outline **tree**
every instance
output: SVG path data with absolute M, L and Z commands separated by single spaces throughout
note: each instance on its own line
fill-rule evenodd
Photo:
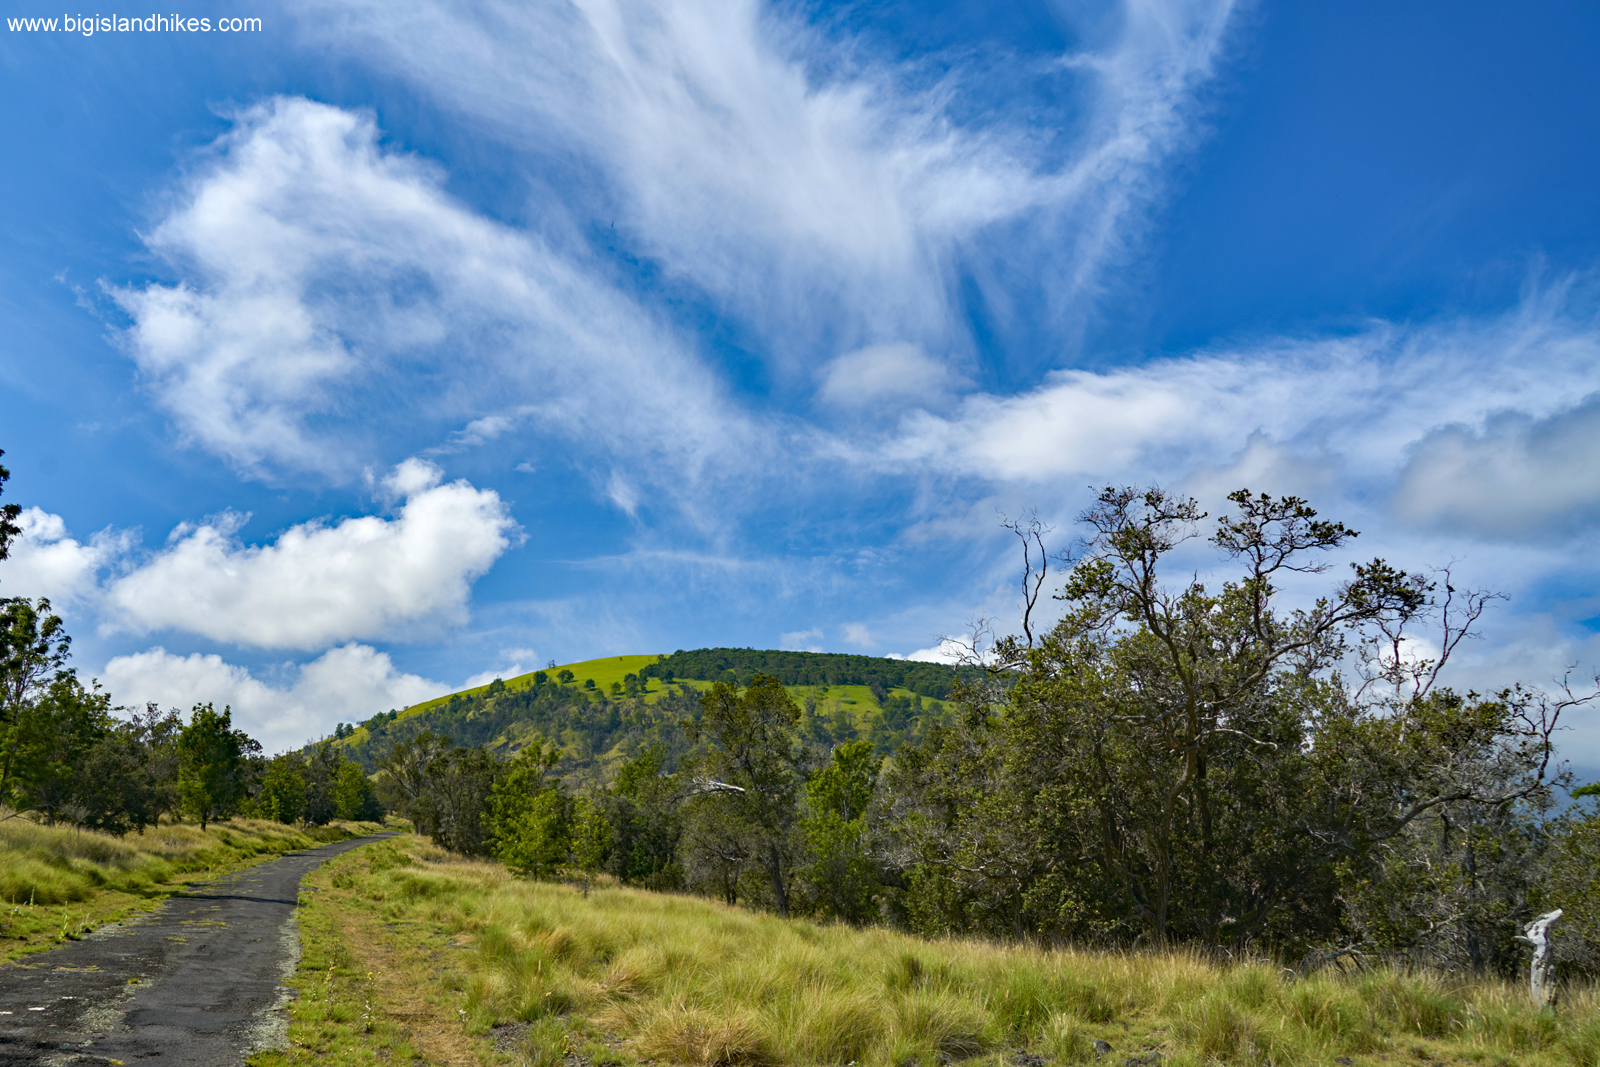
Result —
M 1553 932 L 1557 966 L 1569 976 L 1591 978 L 1600 973 L 1600 803 L 1584 803 L 1584 798 L 1600 798 L 1600 785 L 1591 784 L 1572 790 L 1573 806 L 1549 826 L 1548 848 L 1544 860 L 1544 877 L 1536 884 L 1531 910 L 1545 912 L 1559 907 L 1566 913 Z
M 800 825 L 806 860 L 800 873 L 807 884 L 817 912 L 855 924 L 866 923 L 874 916 L 874 897 L 879 888 L 879 866 L 868 838 L 866 811 L 871 802 L 882 761 L 875 757 L 872 741 L 856 741 L 835 747 L 829 763 L 810 778 L 805 787 L 805 809 Z
M 52 826 L 60 815 L 67 815 L 74 824 L 83 825 L 88 813 L 82 801 L 94 785 L 83 776 L 84 765 L 90 752 L 111 733 L 112 723 L 109 711 L 110 696 L 95 685 L 86 690 L 70 671 L 57 676 L 23 711 L 13 775 L 19 809 L 42 811 Z
M 21 534 L 21 530 L 14 520 L 19 518 L 21 510 L 20 505 L 13 503 L 0 506 L 0 560 L 6 559 L 9 554 L 9 547 L 12 540 Z M 4 484 L 10 477 L 10 471 L 0 464 L 0 494 L 3 494 Z M 4 456 L 4 450 L 0 450 L 0 456 Z
M 338 818 L 354 821 L 381 821 L 385 813 L 372 783 L 358 763 L 347 759 L 339 765 L 334 790 Z
M 698 722 L 684 724 L 694 741 L 705 735 L 715 745 L 705 753 L 693 778 L 690 821 L 698 825 L 696 835 L 704 848 L 716 847 L 731 855 L 730 846 L 736 846 L 766 870 L 775 907 L 780 915 L 788 916 L 791 835 L 797 815 L 799 767 L 805 753 L 791 734 L 800 719 L 800 709 L 777 679 L 757 672 L 742 693 L 736 685 L 718 681 L 702 699 L 702 716 Z
M 1172 553 L 1199 535 L 1200 508 L 1161 491 L 1112 488 L 1082 517 L 1092 533 L 1060 592 L 1066 615 L 1047 635 L 1035 638 L 1030 615 L 1045 573 L 1032 559 L 1042 542 L 1029 527 L 1024 635 L 999 643 L 990 686 L 969 690 L 965 717 L 905 759 L 901 787 L 916 803 L 904 821 L 928 896 L 916 906 L 970 918 L 984 916 L 1083 936 L 1301 948 L 1349 934 L 1341 871 L 1370 870 L 1380 851 L 1429 814 L 1536 802 L 1549 783 L 1550 737 L 1562 705 L 1509 693 L 1490 700 L 1434 689 L 1440 667 L 1491 598 L 1395 569 L 1382 560 L 1353 565 L 1350 577 L 1298 608 L 1284 609 L 1282 585 L 1326 572 L 1320 555 L 1357 536 L 1341 524 L 1323 520 L 1300 498 L 1234 493 L 1235 517 L 1223 516 L 1209 540 L 1237 570 L 1213 589 L 1196 579 L 1168 587 L 1163 574 Z M 1402 654 L 1410 629 L 1433 621 L 1442 655 L 1420 665 Z M 1368 666 L 1352 681 L 1339 670 L 1352 658 Z
M 573 862 L 584 875 L 584 895 L 587 896 L 592 878 L 599 872 L 614 844 L 614 835 L 602 794 L 598 791 L 578 797 L 574 803 L 571 832 L 571 849 Z
M 682 827 L 678 809 L 678 784 L 675 776 L 665 773 L 669 747 L 661 743 L 642 745 L 635 757 L 621 765 L 610 789 L 588 795 L 590 803 L 602 809 L 608 825 L 608 846 L 603 868 L 621 881 L 661 891 L 681 889 L 684 877 L 678 858 Z
M 209 702 L 193 706 L 190 720 L 178 738 L 178 793 L 183 809 L 198 820 L 203 831 L 210 820 L 230 816 L 245 795 L 250 756 L 259 751 L 260 745 L 232 727 L 230 706 L 218 714 Z
M 70 638 L 66 635 L 62 619 L 52 613 L 48 599 L 0 598 L 0 804 L 15 804 L 15 778 L 19 757 L 36 741 L 31 732 L 33 706 L 52 683 L 62 682 L 72 675 L 66 664 L 69 656 Z
M 337 788 L 341 769 L 347 759 L 329 743 L 325 742 L 313 749 L 308 756 L 301 758 L 302 773 L 306 788 L 303 818 L 308 826 L 325 825 L 338 815 Z
M 260 789 L 256 799 L 257 808 L 262 816 L 284 824 L 292 824 L 300 819 L 305 810 L 307 790 L 302 759 L 294 753 L 282 753 L 267 762 Z
M 492 853 L 514 871 L 525 876 L 546 877 L 552 874 L 567 860 L 572 807 L 559 782 L 550 773 L 560 757 L 560 750 L 554 746 L 541 745 L 524 749 L 495 784 L 488 798 Z
M 381 763 L 377 790 L 386 803 L 412 821 L 417 832 L 428 834 L 437 845 L 468 855 L 481 855 L 489 851 L 491 834 L 489 823 L 490 796 L 506 769 L 506 760 L 485 750 L 451 746 L 451 738 L 425 731 L 412 739 L 398 743 Z
M 385 758 L 379 761 L 380 776 L 377 785 L 380 798 L 391 808 L 413 823 L 415 832 L 432 835 L 437 832 L 439 820 L 439 800 L 432 786 L 433 780 L 430 770 L 432 764 L 448 752 L 452 743 L 449 737 L 425 731 L 413 738 L 396 743 Z

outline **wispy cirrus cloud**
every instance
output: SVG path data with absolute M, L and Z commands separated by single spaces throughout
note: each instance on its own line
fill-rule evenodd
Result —
M 510 427 L 491 420 L 507 395 L 522 398 L 518 416 L 588 447 L 653 457 L 680 472 L 699 468 L 739 433 L 739 418 L 717 408 L 723 387 L 686 345 L 578 257 L 559 252 L 537 236 L 496 223 L 462 206 L 443 191 L 441 171 L 417 158 L 382 149 L 373 117 L 295 98 L 276 98 L 233 115 L 234 127 L 200 160 L 147 240 L 179 280 L 113 289 L 113 296 L 133 321 L 122 337 L 150 390 L 187 438 L 249 472 L 310 469 L 346 479 L 405 435 L 409 423 L 441 427 L 461 418 L 472 420 L 462 441 L 485 439 Z M 612 416 L 619 404 L 630 418 Z
M 902 343 L 965 359 L 971 350 L 958 290 L 963 274 L 986 285 L 1000 308 L 1031 295 L 1060 311 L 1096 295 L 1102 269 L 1142 227 L 1141 213 L 1162 190 L 1161 165 L 1193 141 L 1196 93 L 1215 72 L 1233 10 L 1231 0 L 1137 0 L 1117 6 L 1094 44 L 1064 56 L 889 58 L 807 21 L 803 10 L 748 0 L 590 0 L 565 6 L 435 2 L 410 5 L 402 15 L 372 0 L 303 7 L 302 32 L 336 53 L 357 56 L 387 70 L 505 144 L 585 189 L 562 204 L 564 215 L 616 226 L 631 246 L 755 329 L 773 363 L 790 371 L 864 345 Z M 1019 67 L 1067 101 L 1054 110 L 989 106 L 1014 85 Z

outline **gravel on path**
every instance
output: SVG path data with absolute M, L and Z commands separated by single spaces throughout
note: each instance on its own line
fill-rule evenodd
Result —
M 278 859 L 211 882 L 196 883 L 146 916 L 102 928 L 79 941 L 0 967 L 0 1067 L 97 1065 L 117 1062 L 165 1067 L 225 1067 L 241 1063 L 252 1050 L 287 1045 L 286 984 L 300 953 L 294 914 L 302 876 L 331 857 L 387 835 L 374 835 L 289 853 Z

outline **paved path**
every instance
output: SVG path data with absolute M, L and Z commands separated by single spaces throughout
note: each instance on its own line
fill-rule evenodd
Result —
M 0 966 L 0 1067 L 121 1063 L 184 1067 L 225 1067 L 241 1063 L 251 1048 L 284 1045 L 289 991 L 284 984 L 298 955 L 298 933 L 293 917 L 302 876 L 331 857 L 379 837 L 365 837 L 287 854 L 279 859 L 209 883 L 198 884 L 146 916 L 104 928 L 63 947 Z

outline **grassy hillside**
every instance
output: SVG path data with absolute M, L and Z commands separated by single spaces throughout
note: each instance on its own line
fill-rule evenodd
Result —
M 1600 1000 L 1592 989 L 1568 989 L 1559 1011 L 1534 1011 L 1519 985 L 1378 970 L 1344 974 L 1329 969 L 1301 979 L 1268 962 L 1218 962 L 1182 952 L 1125 954 L 962 941 L 929 942 L 891 931 L 783 920 L 695 898 L 608 887 L 585 894 L 569 886 L 514 879 L 499 865 L 464 861 L 411 838 L 361 849 L 317 871 L 302 922 L 312 935 L 297 983 L 291 1050 L 255 1062 L 375 1062 L 414 1054 L 454 1062 L 557 1064 L 860 1065 L 1101 1063 L 1187 1067 L 1215 1064 L 1327 1065 L 1516 1064 L 1531 1067 L 1600 1066 Z
M 425 730 L 445 734 L 461 744 L 511 750 L 542 740 L 560 745 L 568 756 L 565 772 L 583 780 L 604 775 L 604 767 L 628 757 L 643 743 L 662 745 L 672 758 L 689 747 L 677 724 L 698 714 L 692 696 L 721 680 L 739 681 L 768 668 L 805 681 L 784 686 L 806 715 L 801 736 L 825 749 L 836 740 L 870 736 L 885 754 L 921 733 L 924 721 L 935 721 L 946 715 L 946 704 L 907 687 L 946 692 L 954 674 L 939 666 L 868 657 L 721 649 L 668 655 L 613 656 L 560 665 L 447 695 L 367 720 L 335 742 L 370 770 L 391 746 Z M 710 677 L 684 676 L 673 671 L 672 663 Z
M 563 670 L 571 670 L 576 678 L 567 687 L 582 690 L 585 680 L 593 680 L 597 691 L 609 692 L 612 682 L 621 683 L 627 674 L 636 673 L 657 661 L 659 656 L 653 654 L 606 657 L 546 668 L 542 671 L 552 679 Z M 416 715 L 446 703 L 454 696 L 482 696 L 488 692 L 489 684 L 448 694 L 408 707 L 401 712 L 401 718 Z M 535 671 L 502 680 L 507 689 L 521 689 L 534 687 Z M 653 692 L 658 697 L 663 687 L 658 681 Z

